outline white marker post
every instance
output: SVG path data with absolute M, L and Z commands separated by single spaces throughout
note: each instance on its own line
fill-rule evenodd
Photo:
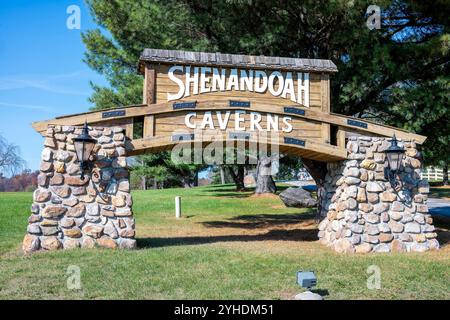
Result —
M 181 198 L 180 196 L 176 196 L 175 199 L 175 208 L 176 218 L 181 218 Z

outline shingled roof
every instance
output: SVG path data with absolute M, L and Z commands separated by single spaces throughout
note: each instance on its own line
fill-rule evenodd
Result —
M 144 49 L 139 60 L 138 72 L 143 73 L 143 68 L 145 62 L 156 63 L 164 63 L 190 65 L 220 66 L 223 67 L 239 67 L 243 68 L 289 70 L 333 73 L 338 71 L 336 65 L 330 60 L 293 58 L 285 57 L 260 56 L 200 52 L 185 51 L 177 50 L 148 49 Z

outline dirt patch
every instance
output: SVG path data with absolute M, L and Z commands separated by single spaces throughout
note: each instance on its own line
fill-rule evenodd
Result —
M 255 198 L 260 199 L 264 198 L 271 199 L 279 199 L 279 196 L 275 194 L 269 193 L 266 193 L 262 194 L 254 194 L 248 197 L 251 198 Z

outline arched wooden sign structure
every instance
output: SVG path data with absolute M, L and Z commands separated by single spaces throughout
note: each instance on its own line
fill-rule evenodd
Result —
M 279 131 L 278 143 L 281 152 L 296 154 L 304 158 L 326 162 L 346 159 L 345 141 L 349 136 L 356 135 L 391 137 L 394 133 L 399 138 L 423 143 L 425 137 L 395 128 L 378 124 L 357 118 L 340 115 L 330 112 L 330 74 L 337 72 L 336 66 L 328 60 L 284 58 L 150 49 L 146 49 L 140 59 L 138 70 L 144 77 L 144 104 L 60 117 L 51 120 L 34 123 L 33 127 L 40 132 L 44 132 L 49 124 L 80 125 L 86 121 L 93 126 L 111 127 L 118 126 L 125 128 L 129 141 L 127 145 L 127 155 L 135 155 L 151 151 L 169 149 L 182 138 L 193 142 L 197 140 L 193 133 L 195 129 L 213 129 L 223 131 L 223 140 L 250 139 L 259 131 Z M 184 130 L 186 135 L 173 134 L 177 130 Z
M 49 120 L 33 123 L 33 127 L 45 137 L 38 182 L 23 248 L 26 253 L 41 250 L 94 246 L 132 248 L 136 246 L 134 222 L 126 156 L 171 149 L 178 144 L 192 144 L 203 147 L 211 141 L 231 142 L 244 141 L 245 145 L 259 141 L 260 136 L 271 135 L 269 143 L 281 152 L 300 156 L 318 185 L 320 225 L 318 235 L 321 241 L 339 252 L 425 251 L 439 247 L 426 203 L 428 188 L 427 183 L 420 180 L 421 157 L 416 146 L 423 143 L 427 137 L 361 119 L 332 113 L 330 106 L 330 76 L 338 70 L 330 60 L 305 59 L 146 49 L 139 60 L 138 72 L 144 75 L 143 90 L 143 104 L 117 107 L 111 109 L 64 116 Z M 80 179 L 79 168 L 75 158 L 73 138 L 82 132 L 80 127 L 85 121 L 89 122 L 91 134 L 97 138 L 97 153 L 92 172 L 87 180 Z M 406 149 L 403 161 L 404 170 L 400 174 L 403 190 L 394 190 L 384 175 L 385 151 L 394 133 Z

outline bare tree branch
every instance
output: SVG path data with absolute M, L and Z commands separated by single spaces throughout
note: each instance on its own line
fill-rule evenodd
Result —
M 24 168 L 25 162 L 20 156 L 20 151 L 19 147 L 6 141 L 3 137 L 0 136 L 0 173 L 9 174 L 13 175 L 20 171 Z

